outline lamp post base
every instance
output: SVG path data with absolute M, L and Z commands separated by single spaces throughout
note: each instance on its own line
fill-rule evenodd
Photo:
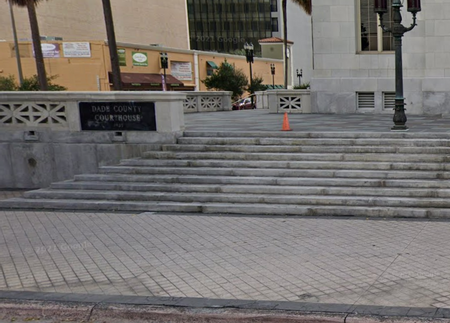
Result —
M 391 129 L 391 131 L 407 131 L 410 129 L 405 125 L 394 125 Z

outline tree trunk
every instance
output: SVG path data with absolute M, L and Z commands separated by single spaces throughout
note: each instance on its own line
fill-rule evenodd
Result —
M 283 23 L 283 38 L 284 46 L 283 44 L 284 58 L 284 88 L 287 89 L 288 81 L 288 60 L 287 49 L 288 51 L 287 42 L 287 0 L 282 0 Z
M 105 20 L 108 43 L 109 50 L 112 70 L 113 86 L 114 90 L 118 91 L 122 90 L 122 82 L 120 74 L 120 70 L 119 59 L 117 51 L 117 46 L 116 42 L 114 26 L 111 5 L 110 0 L 102 0 L 103 4 L 104 16 Z
M 47 77 L 46 74 L 44 61 L 42 52 L 40 36 L 35 7 L 35 2 L 27 1 L 27 6 L 29 17 L 32 36 L 33 48 L 34 49 L 37 73 L 40 89 L 42 91 L 47 91 L 48 89 Z

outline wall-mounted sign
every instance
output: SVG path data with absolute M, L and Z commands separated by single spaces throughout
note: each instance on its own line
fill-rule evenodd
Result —
M 108 131 L 112 130 L 133 131 L 156 131 L 156 125 L 155 106 L 154 102 L 136 102 L 133 101 L 129 102 L 79 102 L 79 106 L 81 125 L 81 130 L 93 130 Z
M 137 52 L 132 52 L 132 56 L 133 66 L 148 66 L 148 60 L 147 53 Z
M 119 66 L 126 66 L 126 50 L 122 48 L 120 48 L 116 51 L 118 52 Z
M 41 43 L 41 47 L 43 56 L 45 58 L 59 58 L 60 56 L 60 45 L 57 43 Z M 33 55 L 35 58 L 35 54 L 33 49 Z
M 64 42 L 62 43 L 63 47 L 63 53 L 64 57 L 91 57 L 91 53 L 90 44 L 89 42 Z
M 171 75 L 177 78 L 178 80 L 183 81 L 192 80 L 192 66 L 191 62 L 175 62 L 171 61 Z

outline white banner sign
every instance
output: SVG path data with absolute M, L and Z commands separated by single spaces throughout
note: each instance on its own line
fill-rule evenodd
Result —
M 172 76 L 173 76 L 179 80 L 182 81 L 192 80 L 192 67 L 191 62 L 171 62 L 171 72 Z
M 89 42 L 63 42 L 63 51 L 64 57 L 91 57 L 91 53 L 90 44 Z

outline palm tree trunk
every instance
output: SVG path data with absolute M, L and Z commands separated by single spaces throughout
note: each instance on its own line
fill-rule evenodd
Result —
M 117 46 L 116 42 L 114 26 L 111 5 L 110 0 L 102 0 L 103 4 L 104 16 L 105 20 L 109 51 L 110 53 L 111 66 L 112 70 L 113 86 L 114 90 L 118 91 L 122 90 L 122 82 L 120 74 L 120 70 L 119 59 L 117 51 Z
M 282 0 L 283 23 L 283 38 L 284 46 L 283 44 L 284 58 L 284 88 L 287 89 L 288 79 L 288 60 L 287 49 L 288 51 L 287 44 L 287 0 Z
M 35 3 L 31 1 L 27 2 L 27 6 L 29 17 L 32 36 L 33 48 L 34 49 L 36 65 L 39 84 L 41 91 L 48 91 L 48 86 L 46 74 L 44 61 L 42 52 L 40 36 L 35 7 Z

